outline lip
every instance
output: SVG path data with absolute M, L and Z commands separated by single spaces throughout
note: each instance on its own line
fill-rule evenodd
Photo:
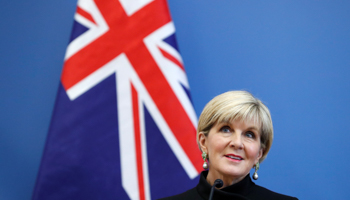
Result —
M 232 161 L 236 162 L 240 162 L 244 160 L 241 156 L 233 154 L 227 154 L 223 156 L 227 157 L 226 158 Z M 234 157 L 236 158 L 231 158 Z M 239 159 L 234 159 L 237 158 Z

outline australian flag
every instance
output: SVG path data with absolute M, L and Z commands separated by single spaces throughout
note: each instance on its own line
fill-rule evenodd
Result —
M 175 28 L 170 16 L 166 0 L 78 0 L 73 29 L 67 51 L 52 119 L 33 195 L 33 200 L 92 199 L 106 200 L 111 199 L 154 199 L 180 193 L 196 185 L 198 175 L 201 170 L 201 157 L 196 142 L 196 128 L 197 118 L 190 99 L 189 87 L 182 60 L 178 50 L 175 38 Z

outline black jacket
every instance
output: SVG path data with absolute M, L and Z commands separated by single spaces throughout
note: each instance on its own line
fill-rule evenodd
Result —
M 228 199 L 233 200 L 297 200 L 297 198 L 284 195 L 271 191 L 263 187 L 256 185 L 251 179 L 249 173 L 243 180 L 237 183 L 219 190 L 218 189 L 214 189 L 213 200 L 224 200 Z M 207 171 L 203 171 L 200 176 L 200 180 L 197 186 L 181 194 L 180 194 L 162 199 L 163 200 L 208 200 L 210 193 L 211 187 L 206 180 L 206 177 L 208 173 Z

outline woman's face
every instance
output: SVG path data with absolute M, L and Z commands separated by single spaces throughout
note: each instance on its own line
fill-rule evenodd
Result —
M 209 162 L 208 182 L 212 184 L 217 178 L 223 179 L 225 185 L 232 184 L 241 180 L 248 174 L 254 165 L 258 162 L 261 157 L 263 152 L 260 143 L 260 130 L 257 125 L 249 121 L 246 122 L 242 121 L 233 121 L 230 123 L 223 123 L 217 124 L 211 128 L 207 137 L 202 133 L 199 134 L 199 140 L 202 150 L 208 154 Z M 231 183 L 227 183 L 227 181 L 231 181 Z

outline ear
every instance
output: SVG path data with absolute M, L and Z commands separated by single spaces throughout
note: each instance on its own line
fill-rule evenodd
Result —
M 207 138 L 204 134 L 203 132 L 199 132 L 198 137 L 198 142 L 201 148 L 202 152 L 204 151 L 204 152 L 208 153 L 207 144 Z
M 261 147 L 258 154 L 258 156 L 255 161 L 256 164 L 258 161 L 259 161 L 263 154 L 263 150 Z

